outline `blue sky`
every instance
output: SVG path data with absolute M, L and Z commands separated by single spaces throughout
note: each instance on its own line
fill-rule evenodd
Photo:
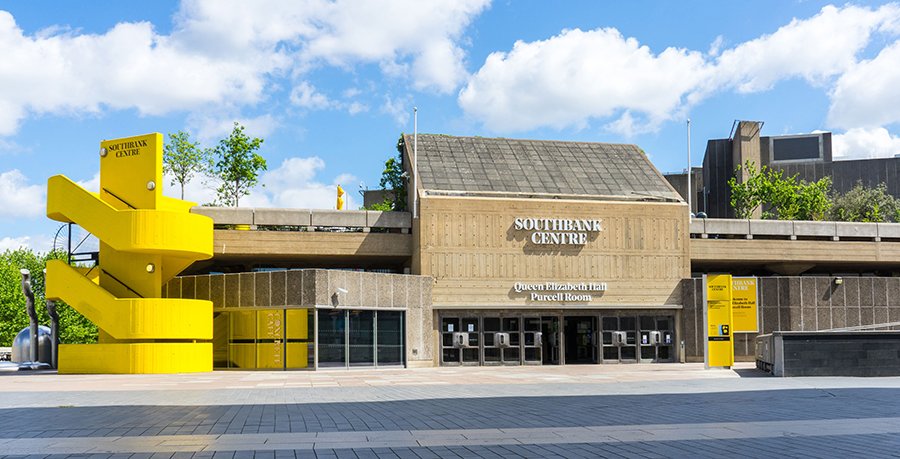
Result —
M 247 134 L 266 139 L 260 152 L 269 163 L 263 184 L 240 204 L 261 207 L 333 208 L 335 186 L 340 183 L 351 198 L 350 209 L 359 206 L 359 182 L 376 189 L 385 160 L 393 155 L 400 132 L 413 132 L 413 107 L 419 107 L 419 132 L 537 139 L 637 143 L 661 171 L 680 171 L 686 167 L 686 119 L 691 118 L 692 165 L 700 166 L 707 139 L 727 137 L 735 119 L 765 121 L 763 135 L 832 131 L 836 156 L 849 158 L 900 154 L 900 4 L 877 2 L 838 4 L 814 1 L 703 2 L 491 1 L 356 0 L 256 1 L 193 0 L 140 2 L 0 1 L 0 250 L 23 245 L 46 251 L 58 226 L 45 217 L 46 179 L 59 173 L 96 189 L 100 140 L 156 132 L 187 131 L 206 148 L 228 134 L 235 120 L 245 125 Z M 213 194 L 196 179 L 186 190 L 186 199 L 208 203 Z

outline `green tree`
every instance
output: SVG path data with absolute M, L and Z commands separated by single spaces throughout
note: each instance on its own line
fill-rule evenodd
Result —
M 192 179 L 195 174 L 203 171 L 205 165 L 208 161 L 209 154 L 207 150 L 197 148 L 200 142 L 191 142 L 189 133 L 179 130 L 176 134 L 169 133 L 169 142 L 165 144 L 163 156 L 163 172 L 173 175 L 172 186 L 179 184 L 181 188 L 181 199 L 184 199 L 184 187 Z
M 36 253 L 26 247 L 15 250 L 7 250 L 0 255 L 0 346 L 8 347 L 17 333 L 29 325 L 29 321 L 25 309 L 25 298 L 21 290 L 21 282 L 20 269 L 28 269 L 32 275 L 32 290 L 35 296 L 35 304 L 40 324 L 49 326 L 50 320 L 46 310 L 44 279 L 43 271 L 49 259 L 65 259 L 66 254 L 62 252 Z M 88 343 L 97 342 L 97 327 L 64 302 L 57 302 L 57 312 L 60 318 L 60 342 L 65 344 Z
M 249 195 L 250 189 L 258 183 L 258 176 L 261 171 L 267 170 L 265 159 L 255 152 L 265 140 L 257 138 L 251 138 L 244 133 L 244 127 L 235 122 L 232 133 L 228 138 L 220 140 L 219 144 L 211 151 L 214 158 L 210 161 L 209 175 L 219 180 L 221 184 L 216 188 L 218 204 L 237 207 L 242 196 Z
M 832 220 L 843 221 L 866 222 L 881 222 L 900 221 L 900 202 L 888 193 L 886 183 L 880 183 L 874 188 L 868 188 L 860 181 L 851 190 L 844 194 L 836 194 L 829 216 Z
M 403 133 L 397 143 L 398 156 L 390 158 L 385 162 L 385 168 L 379 183 L 385 201 L 368 206 L 367 210 L 386 211 L 407 211 L 407 205 L 406 199 L 408 192 L 408 174 L 405 174 L 402 164 L 403 138 Z
M 738 167 L 738 171 L 745 168 L 748 173 L 746 181 L 739 183 L 734 177 L 728 181 L 732 194 L 731 202 L 737 218 L 750 218 L 754 210 L 763 205 L 768 206 L 762 215 L 764 219 L 799 220 L 825 220 L 832 203 L 829 197 L 831 186 L 831 177 L 826 177 L 814 182 L 799 181 L 796 175 L 784 178 L 784 172 L 770 169 L 764 166 L 758 171 L 754 163 L 748 160 L 745 165 Z

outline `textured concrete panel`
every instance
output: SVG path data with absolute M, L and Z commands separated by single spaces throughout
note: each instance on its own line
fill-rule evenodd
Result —
M 370 211 L 366 211 L 366 221 L 368 227 L 383 228 L 411 228 L 412 224 L 411 212 L 392 212 Z
M 253 208 L 233 207 L 206 207 L 198 206 L 190 209 L 191 213 L 203 215 L 212 219 L 214 224 L 221 225 L 249 225 L 253 224 Z
M 756 235 L 781 236 L 790 236 L 793 232 L 793 226 L 791 221 L 775 220 L 758 220 L 754 219 L 749 221 L 749 226 L 751 234 Z
M 798 236 L 830 236 L 832 237 L 836 235 L 836 229 L 835 222 L 822 222 L 800 221 L 793 221 L 794 234 Z
M 224 286 L 225 296 L 224 307 L 229 308 L 235 308 L 240 307 L 240 274 L 224 274 Z
M 213 302 L 214 308 L 225 308 L 225 275 L 212 275 L 210 276 L 209 299 Z
M 750 234 L 750 220 L 718 219 L 707 219 L 705 226 L 706 233 L 711 234 L 726 234 L 743 235 Z
M 256 306 L 255 299 L 255 285 L 256 277 L 255 273 L 240 273 L 239 276 L 240 287 L 239 302 L 239 307 L 251 307 Z
M 364 273 L 357 273 L 360 278 L 360 289 L 361 297 L 360 302 L 361 306 L 370 307 L 377 307 L 377 281 L 378 275 L 374 273 L 362 272 Z
M 307 271 L 292 270 L 285 273 L 286 291 L 286 304 L 292 306 L 300 306 L 313 305 L 313 302 L 307 302 L 307 298 L 304 297 L 304 276 Z
M 317 210 L 311 210 L 311 226 L 334 227 L 366 227 L 366 211 L 342 210 Z
M 874 306 L 874 278 L 870 277 L 859 278 L 859 306 L 869 307 Z
M 816 278 L 812 277 L 801 277 L 800 280 L 801 289 L 800 294 L 800 307 L 807 307 L 816 306 L 818 302 L 818 293 L 816 289 Z
M 839 222 L 835 222 L 836 235 L 839 237 L 856 237 L 875 238 L 878 234 L 878 228 L 876 223 Z
M 212 276 L 195 276 L 195 293 L 196 299 L 206 300 L 210 300 L 210 284 Z
M 888 278 L 881 277 L 873 278 L 873 305 L 877 307 L 880 306 L 887 306 L 887 284 Z
M 182 278 L 175 277 L 167 283 L 166 293 L 166 298 L 182 298 Z
M 287 271 L 275 271 L 270 273 L 270 301 L 273 306 L 284 306 L 288 304 L 286 301 L 286 285 Z
M 273 304 L 271 300 L 271 279 L 270 272 L 256 272 L 258 273 L 253 273 L 255 277 L 254 282 L 254 286 L 255 290 L 254 295 L 254 302 L 255 306 L 272 306 Z
M 265 226 L 309 226 L 311 223 L 311 211 L 308 209 L 294 209 L 272 208 L 254 208 L 254 224 Z

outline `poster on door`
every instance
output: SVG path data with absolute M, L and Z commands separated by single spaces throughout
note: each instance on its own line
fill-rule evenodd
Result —
M 756 277 L 732 277 L 732 310 L 733 324 L 732 333 L 758 333 L 759 329 L 758 318 L 758 285 Z

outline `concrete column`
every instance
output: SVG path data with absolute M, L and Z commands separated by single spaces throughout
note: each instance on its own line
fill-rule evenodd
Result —
M 739 121 L 732 142 L 733 164 L 736 170 L 739 165 L 743 166 L 749 160 L 752 161 L 757 169 L 760 169 L 762 164 L 760 152 L 760 133 L 761 123 L 753 121 Z M 741 170 L 735 173 L 738 183 L 742 183 L 747 179 L 749 175 L 746 170 L 742 168 Z M 757 208 L 750 217 L 756 219 L 761 218 L 762 208 Z

